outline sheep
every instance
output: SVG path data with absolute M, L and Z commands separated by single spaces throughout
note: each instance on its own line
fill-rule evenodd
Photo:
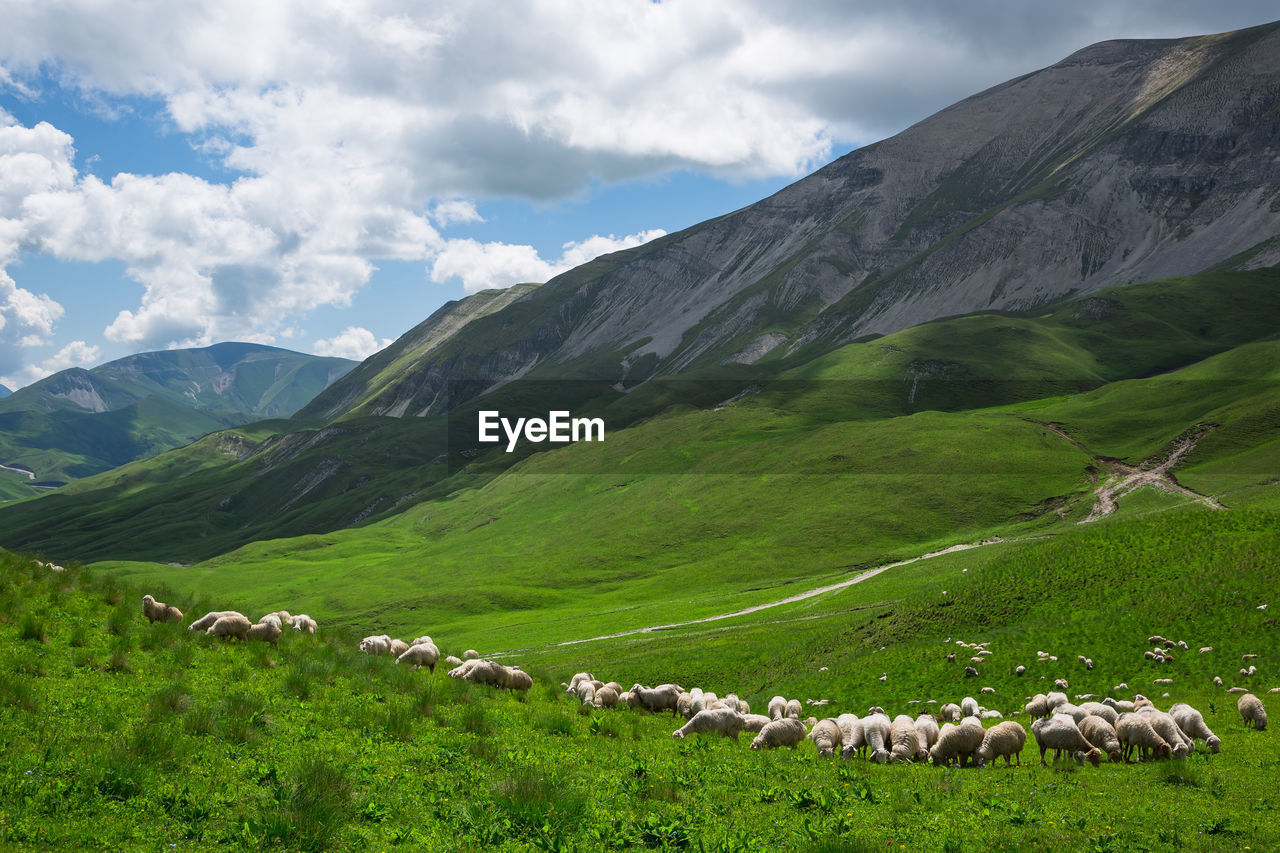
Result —
M 682 739 L 692 733 L 713 733 L 737 739 L 744 723 L 743 717 L 736 710 L 728 708 L 719 708 L 710 710 L 702 710 L 689 719 L 683 726 L 672 733 L 673 738 Z
M 636 702 L 634 695 L 629 691 L 625 691 L 619 694 L 618 703 L 617 707 L 620 709 L 628 709 L 635 706 Z
M 406 651 L 408 650 L 409 644 L 399 639 L 394 639 L 390 641 L 388 651 L 385 653 L 397 658 Z
M 505 689 L 512 691 L 526 692 L 533 686 L 533 679 L 529 674 L 517 668 L 511 667 L 504 667 L 504 676 L 501 686 Z
M 1255 653 L 1247 653 L 1242 655 L 1242 661 L 1247 661 L 1255 659 L 1259 657 L 1259 655 Z
M 1231 687 L 1226 691 L 1231 694 L 1249 694 L 1248 688 L 1236 686 Z
M 480 655 L 475 649 L 469 649 L 464 651 L 462 656 L 464 660 L 475 659 L 479 659 Z
M 956 657 L 955 653 L 949 653 L 946 657 L 947 662 L 952 663 L 956 662 Z
M 964 669 L 964 676 L 970 678 L 974 677 L 978 677 L 980 673 L 975 667 L 971 666 L 966 666 Z
M 568 685 L 566 685 L 566 693 L 571 694 L 576 694 L 579 683 L 585 680 L 589 682 L 594 681 L 594 676 L 590 673 L 584 672 L 580 672 L 573 675 Z M 456 665 L 460 665 L 462 661 L 450 656 L 449 661 L 458 660 Z
M 456 667 L 461 666 L 464 662 L 459 658 L 453 655 L 445 656 L 445 663 L 451 667 Z
M 245 639 L 252 625 L 247 618 L 239 614 L 220 617 L 207 629 L 206 634 L 210 636 L 221 637 L 233 637 L 241 639 Z
M 1026 671 L 1026 667 L 1024 665 L 1020 665 L 1015 668 L 1015 675 L 1019 676 L 1023 675 Z
M 647 688 L 637 683 L 631 689 L 632 696 L 640 706 L 653 713 L 658 713 L 669 709 L 675 717 L 677 712 L 677 703 L 680 691 L 677 685 L 660 685 L 654 688 Z
M 304 632 L 314 635 L 318 627 L 316 621 L 308 615 L 301 614 L 293 617 L 292 627 L 295 631 Z
M 373 655 L 381 655 L 390 654 L 391 650 L 391 638 L 387 635 L 368 636 L 360 641 L 359 649 L 362 653 Z
M 980 720 L 1003 719 L 1003 715 L 1000 711 L 992 709 L 981 709 L 978 716 Z
M 997 724 L 986 731 L 982 741 L 973 755 L 978 765 L 982 766 L 1000 756 L 1006 757 L 1006 767 L 1012 764 L 1011 757 L 1016 757 L 1020 767 L 1020 755 L 1026 743 L 1026 731 L 1018 722 L 1006 721 Z
M 1065 679 L 1056 679 L 1054 683 L 1056 688 L 1061 691 L 1069 690 L 1069 682 Z M 1050 694 L 1051 696 L 1054 694 Z
M 1242 716 L 1245 727 L 1252 727 L 1258 731 L 1263 731 L 1266 727 L 1267 721 L 1266 712 L 1262 702 L 1253 693 L 1246 693 L 1238 699 L 1237 707 Z
M 1078 725 L 1080 721 L 1087 716 L 1089 716 L 1089 712 L 1079 707 L 1069 703 L 1057 706 L 1053 711 L 1054 715 L 1065 715 L 1071 717 Z
M 1198 652 L 1202 654 L 1214 651 L 1212 646 L 1199 647 Z
M 980 692 L 984 694 L 992 694 L 996 692 L 995 687 L 985 686 L 981 688 Z
M 1121 747 L 1114 728 L 1111 723 L 1101 716 L 1090 715 L 1079 721 L 1078 727 L 1086 740 L 1095 747 L 1107 754 L 1111 762 L 1121 761 Z
M 920 750 L 920 738 L 915 726 L 915 722 L 909 715 L 901 714 L 892 720 L 890 734 L 890 761 L 910 761 L 917 757 Z
M 1170 708 L 1169 714 L 1182 732 L 1193 741 L 1198 738 L 1204 740 L 1211 753 L 1217 754 L 1220 750 L 1220 740 L 1207 726 L 1200 711 L 1185 703 L 1177 703 Z
M 1025 711 L 1031 718 L 1041 718 L 1049 716 L 1051 710 L 1049 706 L 1047 697 L 1043 694 L 1036 694 L 1025 706 Z
M 779 719 L 785 716 L 787 702 L 784 696 L 774 696 L 769 701 L 767 707 L 768 716 L 773 720 Z
M 605 685 L 595 692 L 593 703 L 598 708 L 613 709 L 617 706 L 619 699 L 619 693 L 608 685 Z
M 873 713 L 861 720 L 864 736 L 871 760 L 883 764 L 888 762 L 891 752 L 885 747 L 891 735 L 891 722 L 887 715 L 880 713 Z
M 461 662 L 447 673 L 448 677 L 467 679 L 471 671 L 477 666 L 483 662 L 478 659 L 472 659 L 464 662 Z
M 282 630 L 284 626 L 279 616 L 275 613 L 270 613 L 261 617 L 257 624 L 270 624 Z
M 1172 753 L 1172 746 L 1157 733 L 1146 716 L 1136 713 L 1125 713 L 1120 716 L 1115 726 L 1116 735 L 1121 745 L 1123 759 L 1131 763 L 1134 752 L 1138 752 L 1140 759 L 1145 760 L 1150 753 L 1159 758 L 1168 758 Z
M 237 616 L 248 619 L 237 611 L 212 611 L 192 623 L 188 626 L 188 630 L 203 632 L 207 633 L 207 629 L 213 625 L 220 618 L 231 616 Z
M 833 756 L 837 749 L 843 749 L 843 733 L 835 719 L 827 718 L 817 723 L 807 737 L 814 742 L 819 756 Z
M 696 713 L 693 709 L 692 705 L 693 701 L 693 694 L 689 692 L 681 692 L 677 699 L 677 714 L 683 717 L 687 720 L 692 718 Z
M 787 746 L 794 749 L 806 738 L 806 730 L 804 724 L 797 719 L 785 717 L 780 719 L 770 721 L 760 731 L 750 745 L 751 749 L 769 749 Z
M 1140 710 L 1144 707 L 1154 707 L 1154 704 L 1148 698 L 1141 694 L 1135 694 L 1133 702 L 1133 708 L 1135 711 Z
M 1107 704 L 1096 702 L 1086 702 L 1079 706 L 1090 715 L 1099 717 L 1105 720 L 1113 727 L 1119 715 L 1116 709 Z
M 752 733 L 759 733 L 771 720 L 768 716 L 750 713 L 743 716 L 743 721 L 742 731 Z
M 1133 712 L 1135 708 L 1134 702 L 1126 700 L 1116 700 L 1108 697 L 1103 700 L 1103 704 L 1112 708 L 1120 714 Z
M 798 699 L 791 699 L 786 703 L 785 716 L 792 719 L 799 719 L 803 711 L 803 707 L 801 703 Z
M 267 642 L 274 646 L 277 645 L 283 630 L 279 620 L 275 618 L 264 618 L 264 620 L 255 625 L 251 626 L 245 634 L 245 640 L 259 640 Z
M 295 618 L 285 610 L 280 610 L 266 615 L 274 616 L 280 621 L 282 629 L 286 627 L 292 627 Z M 259 622 L 263 621 L 261 618 Z
M 939 710 L 939 716 L 942 721 L 947 722 L 959 722 L 963 716 L 960 706 L 953 703 L 946 703 Z
M 1152 683 L 1159 685 L 1168 685 L 1173 683 L 1173 678 L 1160 678 L 1158 679 L 1154 679 Z
M 594 706 L 595 691 L 594 682 L 585 680 L 578 683 L 576 694 L 579 701 L 582 706 Z
M 1036 720 L 1032 725 L 1032 731 L 1040 750 L 1041 764 L 1046 765 L 1045 754 L 1050 748 L 1055 751 L 1055 762 L 1061 757 L 1062 752 L 1067 751 L 1073 754 L 1082 752 L 1084 758 L 1097 766 L 1100 762 L 1101 752 L 1086 740 L 1074 720 L 1070 716 L 1055 714 L 1052 718 Z
M 965 696 L 960 704 L 961 711 L 963 716 L 976 716 L 978 712 L 979 704 L 973 697 Z
M 865 749 L 866 744 L 861 722 L 855 714 L 845 713 L 836 718 L 836 722 L 842 733 L 842 746 L 841 753 L 843 758 L 850 758 L 856 753 Z
M 939 736 L 939 728 L 937 720 L 931 715 L 923 712 L 915 719 L 914 723 L 920 743 L 920 751 L 917 757 L 922 761 L 927 760 L 929 751 L 936 742 Z
M 958 726 L 947 722 L 940 730 L 938 739 L 930 751 L 930 759 L 936 765 L 949 765 L 954 758 L 960 765 L 964 766 L 981 744 L 985 736 L 985 731 L 978 720 L 972 717 L 965 717 Z
M 183 618 L 182 611 L 173 605 L 156 601 L 151 595 L 147 594 L 142 599 L 143 614 L 148 618 L 150 625 L 158 621 L 165 623 L 180 623 Z
M 1047 707 L 1051 713 L 1060 705 L 1067 704 L 1069 700 L 1065 693 L 1055 691 L 1047 694 L 1046 699 Z
M 710 691 L 705 691 L 703 695 L 703 710 L 713 710 L 722 706 L 721 705 L 718 695 Z
M 440 656 L 438 648 L 433 642 L 416 642 L 396 658 L 396 664 L 407 663 L 419 668 L 426 666 L 432 674 Z

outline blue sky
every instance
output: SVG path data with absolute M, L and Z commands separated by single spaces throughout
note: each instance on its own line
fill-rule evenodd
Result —
M 0 39 L 0 382 L 15 388 L 69 365 L 91 366 L 135 351 L 251 339 L 309 352 L 364 358 L 448 301 L 478 290 L 546 278 L 603 252 L 635 244 L 750 204 L 857 146 L 887 136 L 968 94 L 1054 62 L 1080 47 L 1106 38 L 1185 36 L 1265 23 L 1276 13 L 1268 3 L 1086 2 L 1067 7 L 1007 2 L 781 3 L 747 0 L 453 2 L 441 13 L 417 3 L 235 2 L 158 6 L 69 0 L 60 4 L 15 3 Z

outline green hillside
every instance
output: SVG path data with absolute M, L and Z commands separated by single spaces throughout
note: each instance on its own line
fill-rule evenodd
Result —
M 187 444 L 211 432 L 263 418 L 291 415 L 355 364 L 348 360 L 313 356 L 255 344 L 225 343 L 205 348 L 144 353 L 123 358 L 89 370 L 74 368 L 59 372 L 0 400 L 0 464 L 35 472 L 34 480 L 0 469 L 0 499 L 18 499 Z

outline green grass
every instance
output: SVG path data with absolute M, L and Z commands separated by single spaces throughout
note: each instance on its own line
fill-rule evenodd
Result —
M 16 850 L 157 847 L 237 849 L 708 849 L 776 850 L 919 849 L 1267 849 L 1280 843 L 1274 733 L 1244 730 L 1230 696 L 1210 685 L 1211 674 L 1233 671 L 1245 650 L 1272 661 L 1280 651 L 1273 618 L 1254 606 L 1277 589 L 1278 516 L 1261 510 L 1178 510 L 1077 528 L 1051 538 L 1006 543 L 906 565 L 843 591 L 726 623 L 516 655 L 537 679 L 524 698 L 359 655 L 355 636 L 324 627 L 316 638 L 289 633 L 277 649 L 211 641 L 172 625 L 147 625 L 135 589 L 74 566 L 59 575 L 0 553 L 0 845 Z M 909 699 L 955 700 L 994 685 L 984 702 L 1008 712 L 1057 676 L 1071 680 L 1070 692 L 1106 694 L 1114 683 L 1198 705 L 1223 742 L 1221 754 L 1136 765 L 1038 767 L 1032 742 L 1019 769 L 953 770 L 817 758 L 811 745 L 764 754 L 722 739 L 672 740 L 672 718 L 629 711 L 582 713 L 554 684 L 583 667 L 625 683 L 670 678 L 746 697 L 759 709 L 772 693 L 831 700 L 827 715 L 881 703 L 893 713 L 915 713 Z M 1216 648 L 1158 668 L 1140 656 L 1152 631 Z M 959 639 L 990 642 L 996 653 L 979 680 L 966 680 L 944 657 Z M 126 608 L 135 612 L 127 631 L 108 627 Z M 1057 664 L 1035 664 L 1034 652 L 1042 648 L 1059 656 Z M 27 636 L 27 621 L 44 625 L 44 643 Z M 128 669 L 109 665 L 116 653 L 128 654 Z M 1094 671 L 1078 665 L 1075 654 L 1092 656 Z M 1165 675 L 1175 680 L 1170 688 L 1147 687 Z M 1020 679 L 1011 670 L 1020 661 L 1032 671 Z M 491 643 L 502 646 L 513 635 L 494 632 Z M 433 632 L 449 652 L 462 646 Z

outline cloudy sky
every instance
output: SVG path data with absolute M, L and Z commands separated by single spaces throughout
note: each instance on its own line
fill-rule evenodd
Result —
M 451 0 L 445 3 L 309 0 L 222 0 L 216 3 L 148 3 L 125 0 L 8 0 L 0 33 L 0 383 L 16 388 L 69 365 L 89 366 L 133 352 L 234 340 L 258 341 L 309 352 L 365 358 L 444 303 L 482 289 L 545 279 L 599 254 L 641 242 L 753 202 L 857 146 L 887 136 L 968 94 L 1051 63 L 1088 44 L 1108 38 L 1185 36 L 1263 24 L 1277 15 L 1273 2 L 1078 0 L 1075 4 L 936 0 L 869 2 L 744 0 Z

